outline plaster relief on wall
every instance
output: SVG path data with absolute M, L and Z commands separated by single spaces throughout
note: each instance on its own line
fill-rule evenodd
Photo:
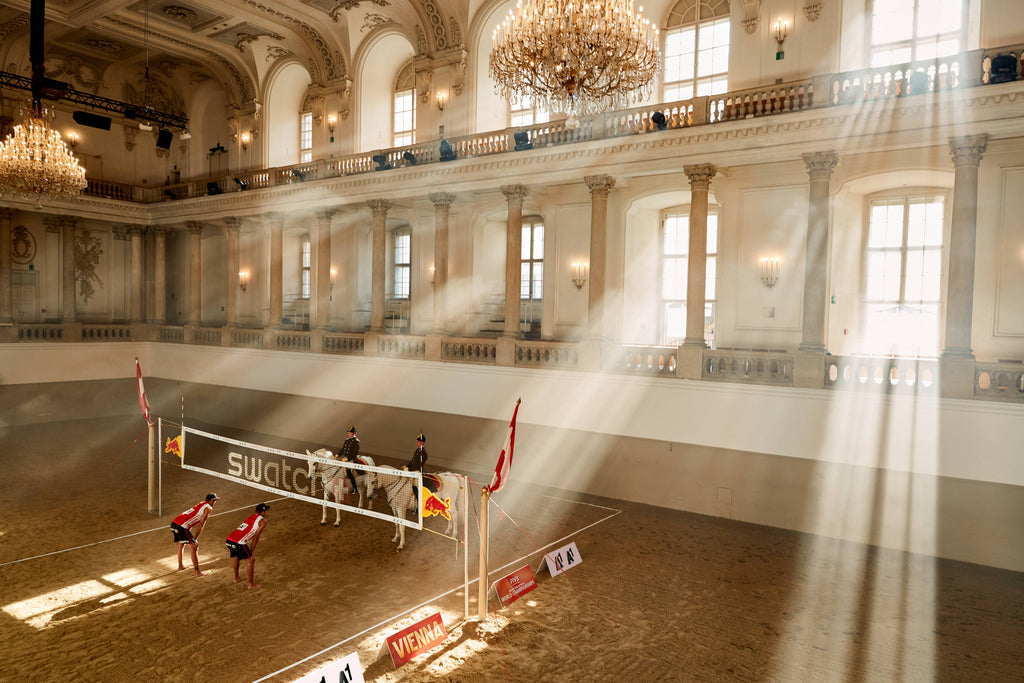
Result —
M 16 226 L 11 233 L 11 261 L 16 264 L 27 264 L 32 262 L 36 253 L 37 247 L 35 239 L 31 233 L 25 226 Z
M 86 304 L 95 294 L 97 286 L 102 288 L 103 284 L 96 272 L 103 251 L 101 247 L 102 243 L 99 237 L 93 236 L 89 230 L 82 230 L 75 238 L 75 276 L 80 285 L 80 293 Z

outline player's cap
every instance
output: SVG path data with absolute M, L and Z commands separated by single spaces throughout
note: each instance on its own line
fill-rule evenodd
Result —
M 208 503 L 209 502 L 221 499 L 219 497 L 216 493 L 212 492 L 207 494 L 205 499 Z
M 356 427 L 353 425 L 349 427 L 347 431 L 351 433 L 356 433 Z
M 269 509 L 269 505 L 264 503 L 260 503 L 255 508 L 257 513 L 261 513 Z

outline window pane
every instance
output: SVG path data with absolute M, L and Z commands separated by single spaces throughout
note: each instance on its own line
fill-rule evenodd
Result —
M 395 237 L 395 263 L 408 265 L 410 262 L 410 257 L 411 235 L 408 233 L 397 233 Z
M 903 40 L 911 39 L 913 35 L 914 7 L 914 0 L 877 0 L 873 3 L 872 14 L 872 44 L 875 45 Z
M 527 261 L 521 264 L 521 290 L 520 295 L 521 299 L 530 299 L 530 287 L 531 283 L 530 270 L 530 265 Z
M 685 318 L 686 314 L 685 303 L 677 302 L 666 302 L 664 305 L 664 314 L 665 344 L 676 345 L 681 344 L 685 337 Z
M 532 289 L 532 295 L 533 299 L 538 300 L 542 299 L 543 295 L 543 262 L 534 262 L 533 266 Z
M 680 300 L 685 299 L 686 295 L 687 267 L 687 259 L 684 257 L 680 258 L 665 258 L 663 262 L 663 274 L 662 299 L 675 299 Z
M 541 223 L 533 226 L 533 247 L 532 258 L 535 260 L 542 260 L 544 253 L 544 227 Z
M 946 33 L 959 31 L 961 27 L 962 13 L 962 0 L 927 0 L 919 9 L 917 20 L 917 37 L 923 37 Z
M 394 295 L 396 299 L 405 299 L 409 298 L 410 288 L 410 268 L 407 266 L 397 266 L 395 272 L 395 280 Z
M 707 239 L 706 254 L 717 254 L 717 248 L 718 214 L 709 213 L 707 220 Z
M 911 247 L 924 245 L 933 246 L 941 246 L 942 242 L 943 214 L 943 203 L 941 198 L 931 198 L 919 200 L 911 200 L 909 207 L 907 246 Z
M 868 246 L 872 248 L 891 247 L 898 247 L 902 245 L 903 212 L 903 200 L 872 202 Z
M 868 257 L 867 299 L 877 301 L 898 301 L 900 288 L 900 252 L 869 252 Z
M 531 229 L 529 225 L 524 225 L 522 229 L 521 242 L 521 260 L 528 261 L 531 257 Z
M 679 214 L 668 214 L 664 220 L 664 237 L 663 254 L 668 255 L 684 255 L 688 253 L 688 216 Z
M 705 288 L 705 300 L 711 300 L 715 299 L 716 267 L 716 257 L 707 257 Z

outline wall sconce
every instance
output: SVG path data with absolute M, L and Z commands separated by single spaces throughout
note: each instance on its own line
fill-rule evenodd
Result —
M 327 120 L 328 124 L 328 128 L 331 135 L 334 133 L 336 124 L 337 118 L 335 114 L 329 114 Z
M 240 137 L 241 145 L 243 150 L 246 150 L 251 140 L 251 135 L 248 131 L 242 133 Z
M 67 143 L 70 148 L 73 149 L 78 145 L 79 139 L 78 132 L 72 131 L 67 134 Z
M 783 44 L 787 36 L 787 23 L 780 18 L 776 21 L 774 32 L 774 37 L 777 43 L 778 47 L 776 54 L 776 60 L 780 60 L 784 58 Z
M 433 287 L 434 286 L 435 282 L 435 267 L 436 266 L 432 265 L 429 267 L 430 277 L 430 283 Z
M 586 263 L 573 262 L 572 265 L 572 272 L 571 279 L 573 283 L 578 289 L 582 289 L 587 279 L 589 265 Z
M 336 268 L 330 268 L 329 281 L 329 288 L 332 293 L 335 282 L 336 274 Z
M 780 259 L 776 257 L 761 257 L 760 262 L 760 278 L 765 287 L 771 288 L 778 282 Z
M 447 102 L 448 98 L 447 94 L 437 90 L 435 98 L 438 109 L 443 112 Z
M 246 291 L 249 280 L 249 271 L 240 271 L 238 275 L 239 281 L 239 285 L 240 289 L 244 292 Z

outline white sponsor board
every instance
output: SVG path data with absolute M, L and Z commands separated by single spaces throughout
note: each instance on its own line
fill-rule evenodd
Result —
M 364 683 L 362 670 L 357 653 L 351 653 L 345 657 L 299 679 L 293 683 Z

